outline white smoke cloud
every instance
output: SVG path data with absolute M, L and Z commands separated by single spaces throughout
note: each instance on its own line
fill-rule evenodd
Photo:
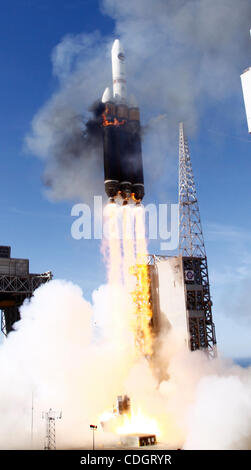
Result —
M 83 145 L 83 134 L 86 128 L 84 123 L 91 118 L 91 114 L 88 110 L 94 101 L 101 98 L 103 90 L 103 83 L 109 82 L 109 61 L 105 59 L 106 55 L 107 43 L 100 39 L 100 35 L 98 33 L 89 35 L 83 34 L 76 37 L 66 36 L 52 52 L 53 73 L 57 76 L 59 83 L 58 89 L 33 118 L 31 132 L 25 139 L 27 149 L 45 160 L 45 170 L 44 179 L 47 186 L 51 188 L 48 192 L 49 196 L 55 199 L 72 199 L 76 197 L 87 200 L 91 199 L 94 194 L 99 194 L 103 191 L 102 150 L 98 145 Z
M 169 334 L 162 343 L 159 360 L 168 378 L 159 383 L 146 359 L 134 356 L 133 339 L 130 332 L 127 297 L 122 287 L 102 286 L 94 293 L 92 305 L 84 300 L 81 289 L 67 281 L 52 281 L 35 291 L 34 297 L 21 308 L 22 319 L 0 348 L 1 363 L 0 368 L 1 375 L 0 406 L 1 413 L 0 448 L 5 449 L 31 448 L 31 413 L 32 393 L 34 403 L 33 448 L 43 449 L 45 433 L 45 424 L 41 413 L 51 408 L 62 412 L 62 419 L 56 422 L 57 448 L 91 448 L 92 437 L 89 424 L 98 424 L 98 419 L 103 412 L 111 410 L 117 395 L 126 393 L 130 396 L 133 408 L 142 410 L 144 414 L 157 422 L 160 432 L 160 441 L 170 448 L 205 449 L 250 449 L 251 427 L 251 398 L 250 393 L 251 369 L 243 369 L 221 359 L 208 360 L 205 354 L 199 351 L 192 353 L 181 347 L 174 334 Z M 119 436 L 103 432 L 100 426 L 96 435 L 97 447 L 118 446 Z
M 34 396 L 34 448 L 42 448 L 45 435 L 45 424 L 42 420 L 42 412 L 51 408 L 64 411 L 62 422 L 58 422 L 58 447 L 89 445 L 90 434 L 89 425 L 106 409 L 112 408 L 112 401 L 119 393 L 131 362 L 131 344 L 121 328 L 121 317 L 123 317 L 123 309 L 119 304 L 120 316 L 116 319 L 111 306 L 118 310 L 118 290 L 113 292 L 107 285 L 95 293 L 93 307 L 83 299 L 81 289 L 67 281 L 52 281 L 37 290 L 30 302 L 22 306 L 21 311 L 22 320 L 16 324 L 16 330 L 10 334 L 0 348 L 2 381 L 0 396 L 0 405 L 2 417 L 0 432 L 0 448 L 31 448 L 31 414 L 32 392 Z M 93 335 L 92 324 L 92 315 L 98 324 L 104 314 L 109 325 L 109 315 L 113 315 L 112 327 L 101 341 Z M 104 310 L 104 301 L 109 297 L 109 310 L 107 302 Z
M 149 123 L 144 145 L 144 163 L 147 179 L 165 174 L 166 179 L 170 173 L 169 184 L 173 179 L 173 173 L 167 170 L 174 165 L 173 156 L 177 154 L 177 122 L 184 120 L 189 133 L 198 127 L 198 120 L 205 112 L 209 103 L 216 109 L 222 127 L 226 118 L 223 101 L 240 93 L 239 75 L 247 64 L 250 48 L 248 32 L 250 26 L 251 8 L 248 0 L 197 0 L 183 1 L 149 0 L 129 1 L 115 0 L 104 0 L 102 4 L 103 11 L 115 20 L 115 34 L 120 37 L 126 49 L 128 78 L 128 90 L 135 95 L 140 106 L 143 124 Z M 102 148 L 81 148 L 81 132 L 84 127 L 80 116 L 87 117 L 86 112 L 91 103 L 102 96 L 104 88 L 111 83 L 110 49 L 112 42 L 112 37 L 102 37 L 98 31 L 92 34 L 67 35 L 52 52 L 53 73 L 59 80 L 59 88 L 33 119 L 31 132 L 26 138 L 26 144 L 30 152 L 46 159 L 45 179 L 51 188 L 50 195 L 56 199 L 81 198 L 87 200 L 102 192 Z M 165 116 L 161 126 L 158 125 L 158 116 Z M 152 161 L 153 154 L 155 158 L 154 175 Z M 236 119 L 231 112 L 231 120 Z
M 188 434 L 185 448 L 190 449 L 208 450 L 212 449 L 216 450 L 227 449 L 250 449 L 251 441 L 251 429 L 250 425 L 251 413 L 251 393 L 250 389 L 251 381 L 251 370 L 243 378 L 239 374 L 219 377 L 214 375 L 202 378 L 197 387 L 194 403 L 189 414 L 188 427 Z

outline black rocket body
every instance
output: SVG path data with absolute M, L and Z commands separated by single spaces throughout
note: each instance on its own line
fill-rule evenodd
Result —
M 104 169 L 105 189 L 109 198 L 114 201 L 117 196 L 122 196 L 125 205 L 131 198 L 138 203 L 144 198 L 144 184 L 141 141 L 141 131 L 139 109 L 135 104 L 131 106 L 127 104 L 126 91 L 125 58 L 121 43 L 116 39 L 112 48 L 113 91 L 113 93 L 107 87 L 102 98 L 105 108 L 102 125 L 103 129 Z

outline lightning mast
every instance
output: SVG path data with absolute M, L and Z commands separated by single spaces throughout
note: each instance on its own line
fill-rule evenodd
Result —
M 216 351 L 216 344 L 215 329 L 212 317 L 212 303 L 210 293 L 207 259 L 200 216 L 199 208 L 187 138 L 184 133 L 184 125 L 180 122 L 179 131 L 179 255 L 183 257 L 183 262 L 187 308 L 190 343 L 191 350 L 202 349 L 207 350 L 211 357 L 215 357 Z

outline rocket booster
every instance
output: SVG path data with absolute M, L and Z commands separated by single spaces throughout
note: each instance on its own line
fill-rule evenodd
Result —
M 128 104 L 127 97 L 126 68 L 124 51 L 120 41 L 116 39 L 113 44 L 111 52 L 112 66 L 113 89 L 106 88 L 103 95 L 102 100 L 105 106 L 102 125 L 103 129 L 104 169 L 105 185 L 105 189 L 108 196 L 113 202 L 118 195 L 122 196 L 125 205 L 131 198 L 138 203 L 144 198 L 144 183 L 141 144 L 141 130 L 140 125 L 139 110 L 136 104 Z

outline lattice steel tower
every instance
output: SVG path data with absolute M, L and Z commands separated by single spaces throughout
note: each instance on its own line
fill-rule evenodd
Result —
M 46 421 L 46 434 L 45 441 L 44 450 L 56 450 L 56 434 L 55 425 L 56 419 L 61 419 L 62 417 L 62 412 L 59 413 L 50 409 L 49 410 L 49 411 L 43 413 L 43 417 Z
M 203 235 L 198 202 L 187 139 L 184 133 L 184 125 L 180 122 L 179 131 L 179 254 L 183 259 L 183 263 L 185 286 L 191 350 L 204 349 L 208 351 L 210 356 L 215 357 L 216 353 L 216 344 L 215 329 L 212 317 L 212 305 L 210 291 L 207 260 Z

